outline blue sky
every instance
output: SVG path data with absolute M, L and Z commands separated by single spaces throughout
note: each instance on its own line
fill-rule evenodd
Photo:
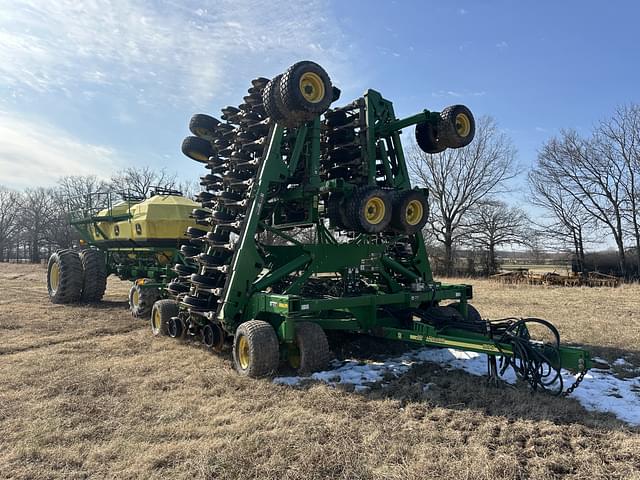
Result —
M 570 127 L 587 130 L 620 103 L 639 101 L 640 53 L 636 36 L 639 2 L 551 1 L 529 2 L 500 1 L 484 2 L 401 1 L 389 2 L 350 1 L 266 2 L 258 0 L 90 2 L 59 0 L 21 2 L 0 0 L 0 183 L 16 188 L 52 184 L 60 174 L 94 174 L 107 177 L 116 169 L 130 165 L 147 165 L 179 172 L 183 178 L 197 179 L 203 168 L 180 154 L 180 145 L 192 112 L 219 114 L 220 107 L 239 104 L 253 76 L 274 76 L 299 59 L 312 59 L 323 65 L 343 92 L 344 103 L 373 87 L 395 102 L 397 115 L 409 115 L 425 108 L 437 110 L 454 103 L 466 103 L 477 116 L 490 114 L 514 141 L 522 164 L 529 166 L 542 142 L 561 128 Z

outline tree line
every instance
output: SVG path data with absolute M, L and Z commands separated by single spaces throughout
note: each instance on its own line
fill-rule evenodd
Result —
M 630 104 L 617 108 L 614 114 L 599 123 L 586 135 L 573 130 L 563 130 L 543 143 L 532 166 L 526 170 L 518 166 L 516 149 L 512 141 L 490 116 L 478 118 L 474 142 L 462 149 L 449 149 L 435 155 L 425 154 L 414 145 L 407 154 L 408 164 L 414 183 L 429 190 L 429 220 L 424 232 L 435 271 L 444 275 L 463 273 L 492 274 L 499 270 L 498 251 L 508 245 L 515 245 L 539 255 L 541 251 L 563 251 L 572 255 L 577 271 L 588 269 L 586 258 L 588 248 L 596 244 L 610 243 L 616 245 L 617 273 L 628 276 L 640 276 L 640 105 Z M 0 187 L 0 260 L 25 259 L 36 262 L 55 249 L 70 247 L 75 237 L 68 221 L 69 212 L 85 205 L 87 196 L 102 191 L 113 191 L 144 198 L 148 197 L 155 186 L 180 190 L 188 196 L 197 194 L 197 183 L 180 182 L 176 175 L 145 167 L 125 169 L 104 182 L 94 176 L 69 176 L 61 178 L 53 188 L 28 188 L 21 192 Z M 504 198 L 519 199 L 543 211 L 536 217 Z M 526 174 L 527 192 L 514 192 L 513 182 Z M 461 251 L 468 263 L 461 273 L 460 265 Z
M 612 242 L 616 247 L 618 274 L 640 278 L 640 105 L 630 104 L 618 107 L 613 114 L 599 123 L 586 135 L 573 130 L 563 130 L 542 145 L 531 168 L 524 173 L 517 165 L 515 148 L 506 134 L 498 129 L 495 120 L 489 117 L 479 118 L 475 140 L 466 148 L 429 155 L 414 147 L 409 158 L 409 168 L 416 183 L 429 188 L 431 197 L 430 221 L 425 231 L 425 237 L 434 251 L 440 253 L 441 274 L 450 275 L 456 273 L 456 251 L 479 252 L 483 262 L 482 268 L 485 275 L 497 271 L 496 249 L 506 244 L 518 244 L 531 250 L 566 251 L 572 254 L 576 271 L 588 270 L 586 255 L 587 246 Z M 522 197 L 526 202 L 542 210 L 541 219 L 535 220 L 519 207 L 509 205 L 499 198 L 509 189 L 510 182 L 522 173 L 527 174 L 528 192 Z
M 39 262 L 58 248 L 69 248 L 77 238 L 74 230 L 69 224 L 69 215 L 72 211 L 87 207 L 91 201 L 94 208 L 105 208 L 107 196 L 99 193 L 116 192 L 128 197 L 146 198 L 150 196 L 154 188 L 158 187 L 182 191 L 187 196 L 195 196 L 197 184 L 179 181 L 176 174 L 171 174 L 163 170 L 154 170 L 148 167 L 135 168 L 131 167 L 115 174 L 108 180 L 102 180 L 95 176 L 67 176 L 60 178 L 55 186 L 27 188 L 22 191 L 13 190 L 0 185 L 0 261 L 25 260 L 32 262 Z

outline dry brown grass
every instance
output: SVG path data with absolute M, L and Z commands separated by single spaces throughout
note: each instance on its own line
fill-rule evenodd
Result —
M 298 389 L 237 377 L 227 356 L 215 356 L 195 346 L 166 339 L 152 339 L 146 324 L 129 317 L 124 301 L 128 285 L 111 280 L 105 302 L 99 306 L 52 306 L 46 299 L 43 267 L 0 264 L 0 478 L 237 478 L 288 479 L 292 478 L 397 479 L 451 478 L 464 479 L 529 478 L 640 478 L 640 434 L 609 416 L 585 412 L 575 401 L 532 396 L 525 391 L 487 387 L 481 378 L 444 371 L 436 365 L 421 365 L 387 387 L 360 394 L 320 385 Z M 529 314 L 545 316 L 558 324 L 565 340 L 603 346 L 596 351 L 603 355 L 638 354 L 638 286 L 609 289 L 560 289 L 504 286 L 475 281 L 478 308 L 488 317 Z M 433 386 L 424 392 L 422 386 L 430 381 Z

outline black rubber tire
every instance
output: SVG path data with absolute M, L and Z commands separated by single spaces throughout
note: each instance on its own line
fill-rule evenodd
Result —
M 278 368 L 279 360 L 279 345 L 278 338 L 274 329 L 269 323 L 259 320 L 251 320 L 241 324 L 237 329 L 235 333 L 233 345 L 233 361 L 236 369 L 240 375 L 249 377 L 256 378 L 274 374 Z M 245 346 L 246 350 L 242 356 L 240 353 L 241 346 Z M 247 359 L 247 362 L 241 362 L 241 358 Z M 241 340 L 245 339 L 246 344 Z
M 187 276 L 197 272 L 198 268 L 194 265 L 180 264 L 176 264 L 173 269 L 179 276 Z
M 224 274 L 217 271 L 213 271 L 209 274 L 212 276 L 207 276 L 201 275 L 197 273 L 192 274 L 190 278 L 190 282 L 203 288 L 216 288 L 220 286 L 220 282 Z
M 218 138 L 218 134 L 216 132 L 217 125 L 221 122 L 217 119 L 208 115 L 202 114 L 194 114 L 190 120 L 189 125 L 189 130 L 196 136 L 209 142 L 213 142 Z
M 444 151 L 447 147 L 447 145 L 440 142 L 439 141 L 436 130 L 431 123 L 426 122 L 422 123 L 418 123 L 415 128 L 415 139 L 420 149 L 427 154 L 436 154 Z
M 295 336 L 295 340 L 299 355 L 299 365 L 297 369 L 298 373 L 302 374 L 306 374 L 321 370 L 326 368 L 331 357 L 328 341 L 325 332 L 318 324 L 311 322 L 302 322 L 296 323 Z
M 61 304 L 65 304 L 78 302 L 81 298 L 83 283 L 83 274 L 82 263 L 78 254 L 76 251 L 67 249 L 57 251 L 51 255 L 48 262 L 47 275 L 47 286 L 49 297 L 52 303 Z M 56 268 L 58 272 L 57 286 L 52 284 L 52 269 Z
M 263 103 L 267 116 L 274 122 L 278 122 L 284 119 L 283 113 L 279 110 L 276 98 L 279 92 L 279 85 L 282 74 L 281 74 L 274 77 L 265 87 L 262 93 Z
M 394 230 L 398 232 L 410 235 L 414 234 L 422 230 L 428 220 L 429 206 L 427 198 L 421 191 L 415 190 L 409 190 L 401 192 L 395 192 L 392 198 L 393 209 L 391 221 L 391 225 Z M 407 213 L 413 203 L 411 202 L 419 202 L 422 208 L 423 213 L 421 219 L 416 223 L 410 223 L 407 217 Z
M 344 204 L 345 216 L 349 228 L 365 233 L 378 233 L 384 231 L 390 224 L 392 213 L 392 202 L 389 194 L 385 191 L 377 187 L 369 186 L 371 187 L 363 187 L 355 191 L 351 198 L 347 199 Z M 372 223 L 366 218 L 365 207 L 369 200 L 373 199 L 374 197 L 378 197 L 383 201 L 385 210 L 383 217 L 378 223 Z
M 168 323 L 171 318 L 178 315 L 178 305 L 173 299 L 162 299 L 157 301 L 153 304 L 150 321 L 151 328 L 153 336 L 158 336 L 162 335 L 164 336 L 168 335 Z
M 467 303 L 467 310 L 468 316 L 467 320 L 474 322 L 482 322 L 484 321 L 481 315 L 477 309 L 471 304 Z M 454 308 L 459 311 L 459 307 L 460 303 L 458 301 L 453 303 L 446 306 L 449 307 Z
M 210 142 L 201 138 L 193 136 L 184 138 L 181 149 L 183 154 L 196 161 L 202 163 L 208 163 L 210 157 L 214 156 L 214 151 Z
M 186 235 L 190 236 L 192 238 L 199 238 L 207 234 L 208 230 L 199 229 L 194 227 L 188 227 L 186 231 Z
M 160 299 L 160 291 L 156 288 L 145 288 L 137 282 L 141 279 L 137 279 L 133 284 L 129 292 L 129 305 L 132 316 L 139 318 L 144 318 L 149 316 L 155 302 Z M 149 279 L 142 279 L 143 281 L 147 281 Z
M 166 290 L 172 295 L 176 296 L 182 293 L 186 293 L 190 290 L 190 286 L 188 284 L 176 281 L 172 281 L 166 286 Z
M 314 62 L 308 61 L 302 61 L 296 63 L 287 69 L 280 81 L 280 95 L 283 103 L 287 110 L 294 112 L 305 112 L 315 116 L 324 113 L 329 107 L 333 99 L 333 90 L 330 78 L 325 70 L 319 65 Z M 317 75 L 322 81 L 324 92 L 322 97 L 316 102 L 311 102 L 304 97 L 300 87 L 300 81 L 305 73 L 311 73 Z
M 107 283 L 107 269 L 104 254 L 100 251 L 96 249 L 86 249 L 79 252 L 79 256 L 82 264 L 83 272 L 83 284 L 80 302 L 99 302 L 104 295 Z
M 181 319 L 177 316 L 172 316 L 167 322 L 167 335 L 172 338 L 178 339 L 182 339 L 186 337 L 186 329 Z
M 465 105 L 454 105 L 445 108 L 440 115 L 440 120 L 438 130 L 438 142 L 450 148 L 461 148 L 468 145 L 473 139 L 475 135 L 475 121 L 472 113 Z M 468 128 L 468 132 L 461 133 L 457 123 L 457 119 L 458 115 L 463 115 L 467 117 L 469 123 Z
M 203 343 L 206 347 L 218 352 L 222 350 L 224 346 L 225 336 L 224 332 L 219 324 L 207 323 L 202 329 L 201 334 Z
M 182 300 L 184 304 L 193 309 L 197 311 L 209 311 L 215 309 L 217 300 L 215 296 L 211 299 L 206 299 L 191 295 L 186 295 L 183 300 Z
M 327 216 L 332 224 L 339 229 L 345 229 L 349 228 L 346 222 L 347 222 L 343 206 L 343 201 L 344 195 L 341 193 L 331 193 L 327 201 Z

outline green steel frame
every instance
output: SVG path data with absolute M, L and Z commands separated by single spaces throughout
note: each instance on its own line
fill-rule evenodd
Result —
M 362 234 L 348 241 L 340 241 L 332 229 L 328 228 L 319 206 L 321 197 L 336 191 L 348 196 L 356 186 L 340 179 L 322 181 L 320 175 L 321 141 L 321 121 L 316 119 L 296 129 L 288 129 L 279 123 L 271 126 L 267 147 L 253 185 L 246 215 L 229 269 L 219 308 L 215 314 L 203 314 L 211 320 L 217 320 L 231 336 L 240 324 L 251 319 L 261 319 L 271 322 L 282 343 L 294 343 L 296 321 L 314 321 L 326 330 L 342 330 L 437 347 L 450 347 L 493 355 L 509 355 L 510 345 L 498 345 L 490 336 L 453 328 L 439 328 L 417 320 L 400 319 L 394 312 L 437 305 L 444 301 L 455 301 L 461 314 L 467 318 L 467 303 L 472 297 L 472 287 L 468 285 L 449 285 L 434 281 L 421 232 L 411 236 L 413 256 L 399 260 L 386 253 L 387 247 L 398 238 Z M 419 123 L 439 121 L 439 112 L 424 111 L 402 119 L 396 118 L 392 104 L 372 89 L 356 102 L 367 115 L 361 122 L 361 158 L 367 173 L 367 184 L 407 191 L 411 186 L 400 138 L 400 129 Z M 338 278 L 346 274 L 354 268 L 374 286 L 375 291 L 355 296 L 308 298 L 301 294 L 302 287 L 312 278 Z M 560 347 L 561 367 L 576 371 L 584 371 L 591 366 L 589 354 L 581 348 Z M 292 202 L 304 205 L 305 219 L 282 225 L 279 214 Z M 316 241 L 305 244 L 287 232 L 293 227 L 314 228 Z M 284 245 L 261 244 L 257 239 L 261 231 L 267 231 L 288 243 Z M 285 188 L 302 162 L 306 173 L 305 181 L 292 188 Z M 294 279 L 281 294 L 270 293 L 270 288 L 285 278 Z M 386 183 L 382 186 L 376 178 L 376 161 L 382 162 Z M 285 141 L 289 146 L 288 155 L 282 154 Z

